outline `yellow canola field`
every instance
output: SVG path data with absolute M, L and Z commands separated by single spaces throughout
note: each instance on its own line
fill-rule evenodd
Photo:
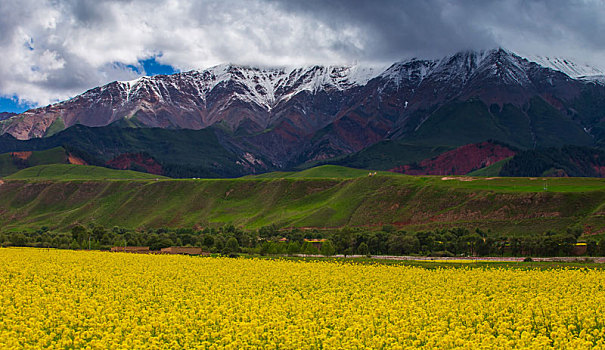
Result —
M 588 269 L 539 270 L 466 268 L 425 269 L 417 267 L 345 264 L 329 262 L 305 262 L 175 256 L 140 255 L 120 253 L 0 248 L 0 348 L 95 349 L 412 349 L 420 348 L 457 349 L 561 348 L 570 349 L 605 348 L 605 272 Z

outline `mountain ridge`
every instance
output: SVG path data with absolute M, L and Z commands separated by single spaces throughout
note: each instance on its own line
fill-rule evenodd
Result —
M 200 103 L 210 104 L 206 109 L 213 109 L 212 100 L 208 95 L 214 90 L 223 88 L 231 82 L 241 83 L 245 89 L 233 89 L 233 97 L 245 102 L 249 102 L 270 112 L 281 102 L 286 102 L 295 95 L 305 92 L 315 94 L 324 90 L 342 91 L 365 86 L 374 79 L 385 80 L 381 91 L 393 83 L 398 90 L 402 84 L 416 89 L 427 77 L 443 81 L 448 76 L 462 84 L 468 82 L 472 76 L 482 69 L 499 69 L 492 63 L 486 67 L 484 63 L 495 56 L 505 56 L 514 69 L 513 74 L 502 73 L 501 77 L 505 83 L 530 84 L 529 79 L 524 72 L 529 67 L 517 67 L 521 62 L 531 65 L 531 61 L 503 48 L 478 51 L 463 51 L 437 59 L 430 60 L 418 58 L 400 60 L 385 68 L 357 65 L 260 68 L 252 66 L 229 64 L 218 65 L 204 70 L 194 70 L 168 75 L 145 76 L 129 81 L 116 81 L 90 89 L 71 99 L 10 116 L 9 119 L 30 118 L 75 103 L 90 103 L 109 102 L 114 111 L 100 120 L 70 115 L 67 111 L 60 111 L 47 120 L 43 118 L 26 133 L 3 125 L 0 133 L 9 133 L 20 139 L 45 136 L 45 132 L 60 116 L 66 127 L 79 123 L 89 126 L 104 126 L 122 119 L 132 118 L 137 111 L 157 102 L 171 104 L 174 90 L 189 90 L 189 100 L 181 101 L 180 108 L 187 109 Z M 566 74 L 572 78 L 586 78 L 586 72 L 595 73 L 596 79 L 605 74 L 597 68 L 579 65 L 564 59 L 533 56 L 540 66 Z M 171 123 L 174 127 L 197 129 L 212 125 L 216 120 L 202 116 L 201 120 L 178 120 Z M 141 123 L 146 126 L 169 127 L 158 120 L 154 123 L 147 119 Z M 153 97 L 140 103 L 133 102 L 146 97 Z M 108 92 L 110 101 L 102 101 Z
M 28 111 L 0 122 L 0 131 L 22 140 L 47 137 L 79 124 L 91 127 L 114 125 L 127 128 L 212 129 L 220 144 L 240 158 L 262 159 L 266 169 L 288 168 L 312 161 L 321 161 L 358 152 L 380 141 L 391 139 L 418 145 L 454 147 L 493 139 L 524 149 L 562 145 L 596 146 L 605 144 L 605 112 L 597 107 L 605 103 L 605 86 L 584 79 L 575 79 L 562 72 L 541 66 L 502 48 L 482 51 L 464 51 L 438 59 L 428 60 L 413 58 L 396 62 L 381 72 L 360 66 L 310 66 L 303 68 L 256 68 L 229 64 L 175 74 L 140 78 L 132 81 L 116 82 L 92 89 L 70 100 Z

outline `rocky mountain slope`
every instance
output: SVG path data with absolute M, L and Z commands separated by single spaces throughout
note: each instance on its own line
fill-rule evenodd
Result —
M 420 147 L 454 147 L 493 139 L 524 149 L 565 145 L 605 146 L 605 87 L 595 79 L 588 79 L 579 68 L 572 72 L 570 63 L 564 67 L 560 61 L 543 59 L 540 65 L 503 49 L 476 52 L 465 51 L 439 59 L 409 59 L 393 64 L 385 70 L 358 66 L 286 68 L 259 68 L 231 65 L 223 65 L 200 71 L 192 71 L 166 76 L 144 77 L 130 82 L 116 82 L 92 89 L 68 101 L 28 111 L 0 122 L 0 132 L 21 140 L 48 137 L 76 125 L 99 127 L 110 125 L 125 128 L 207 129 L 214 134 L 220 145 L 234 155 L 230 161 L 256 164 L 262 161 L 264 169 L 286 168 L 309 162 L 320 161 L 358 152 L 382 140 L 395 140 Z
M 484 143 L 473 144 L 462 146 L 454 150 L 443 153 L 436 157 L 430 159 L 426 159 L 420 162 L 399 166 L 392 169 L 390 171 L 411 175 L 464 175 L 476 170 L 490 166 L 500 161 L 514 156 L 517 153 L 509 147 L 491 142 L 482 142 Z
M 8 119 L 16 115 L 15 113 L 7 112 L 0 112 L 0 121 Z

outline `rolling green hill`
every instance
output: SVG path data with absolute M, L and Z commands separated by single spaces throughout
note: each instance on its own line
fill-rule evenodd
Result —
M 63 147 L 56 147 L 47 150 L 30 152 L 21 152 L 14 154 L 12 152 L 0 154 L 0 177 L 12 174 L 22 169 L 38 165 L 62 163 L 67 163 L 68 157 L 67 153 Z
M 482 176 L 489 177 L 500 176 L 501 171 L 504 165 L 508 163 L 513 157 L 509 157 L 509 158 L 499 161 L 491 165 L 468 173 L 469 176 Z
M 292 179 L 301 178 L 351 178 L 368 177 L 370 173 L 375 173 L 371 170 L 359 169 L 333 165 L 325 165 L 311 168 L 297 172 L 273 172 L 257 175 L 246 176 L 245 178 L 269 179 L 270 178 L 294 178 Z M 395 176 L 399 174 L 384 171 L 376 172 L 376 173 L 381 175 L 390 176 Z
M 32 139 L 23 141 L 14 139 L 11 135 L 0 135 L 0 151 L 4 152 L 21 151 L 38 151 L 60 146 L 64 146 L 77 155 L 89 164 L 101 166 L 105 166 L 108 161 L 122 154 L 129 153 L 143 153 L 161 164 L 164 175 L 172 177 L 210 177 L 214 178 L 239 176 L 251 172 L 236 162 L 241 161 L 238 155 L 221 144 L 213 128 L 198 130 L 181 129 L 177 130 L 156 128 L 123 128 L 112 125 L 104 127 L 87 127 L 80 125 L 76 125 L 49 137 Z
M 189 227 L 204 227 L 231 224 L 248 228 L 258 228 L 272 223 L 280 227 L 315 227 L 319 228 L 353 226 L 372 228 L 390 224 L 410 230 L 419 230 L 440 227 L 462 226 L 472 228 L 478 227 L 516 234 L 561 230 L 574 226 L 590 227 L 592 231 L 605 230 L 605 180 L 588 178 L 496 178 L 384 175 L 368 177 L 366 171 L 328 167 L 309 170 L 306 176 L 292 177 L 293 173 L 271 178 L 207 179 L 172 179 L 148 180 L 141 174 L 140 180 L 118 180 L 126 174 L 120 170 L 112 177 L 103 169 L 98 173 L 85 172 L 87 176 L 75 176 L 70 180 L 69 166 L 62 172 L 56 166 L 37 168 L 46 170 L 36 176 L 35 167 L 5 179 L 0 185 L 0 226 L 3 230 L 36 229 L 42 226 L 58 229 L 67 229 L 75 223 L 92 223 L 130 228 Z M 330 177 L 343 171 L 350 176 Z
M 430 158 L 455 148 L 450 146 L 431 146 L 421 145 L 392 140 L 384 140 L 353 154 L 335 159 L 331 159 L 321 163 L 339 165 L 348 167 L 381 170 L 387 170 L 401 165 L 408 164 Z
M 16 180 L 93 180 L 116 179 L 149 179 L 164 178 L 166 177 L 151 174 L 127 170 L 116 170 L 102 167 L 81 165 L 65 164 L 51 164 L 49 165 L 40 165 L 24 169 L 6 177 L 5 179 Z

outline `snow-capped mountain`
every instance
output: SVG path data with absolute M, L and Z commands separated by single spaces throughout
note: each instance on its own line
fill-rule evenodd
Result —
M 597 67 L 586 64 L 580 64 L 568 59 L 556 57 L 548 57 L 535 55 L 537 56 L 529 56 L 527 59 L 544 67 L 562 72 L 573 78 L 587 78 L 605 75 L 605 71 Z
M 170 75 L 144 77 L 131 81 L 115 82 L 92 89 L 67 101 L 29 111 L 0 122 L 0 133 L 8 133 L 19 139 L 47 137 L 76 124 L 98 127 L 114 124 L 124 127 L 155 127 L 171 129 L 202 129 L 212 127 L 225 145 L 242 153 L 266 158 L 278 167 L 299 162 L 323 159 L 358 151 L 388 137 L 407 140 L 434 139 L 447 143 L 499 139 L 521 147 L 552 144 L 557 142 L 587 144 L 601 137 L 599 123 L 605 116 L 597 115 L 585 105 L 589 99 L 605 98 L 602 85 L 588 84 L 585 77 L 603 72 L 560 59 L 538 58 L 527 59 L 503 49 L 480 51 L 464 51 L 438 59 L 405 59 L 386 68 L 355 66 L 316 66 L 292 68 L 260 68 L 229 64 Z M 488 124 L 471 133 L 472 128 L 459 125 L 465 123 Z M 544 120 L 545 114 L 557 120 L 557 129 Z M 587 98 L 585 89 L 595 89 Z
M 316 66 L 290 69 L 280 68 L 263 69 L 229 64 L 221 65 L 200 71 L 196 70 L 178 74 L 143 77 L 130 81 L 119 81 L 89 90 L 69 100 L 45 107 L 31 110 L 22 114 L 20 120 L 2 125 L 2 132 L 11 134 L 20 139 L 45 136 L 51 125 L 66 127 L 76 124 L 103 126 L 121 120 L 133 122 L 138 126 L 201 129 L 222 121 L 235 128 L 241 119 L 237 117 L 223 117 L 230 107 L 245 106 L 249 111 L 248 116 L 263 127 L 267 126 L 269 113 L 277 106 L 288 101 L 294 96 L 304 93 L 315 95 L 321 92 L 338 93 L 363 86 L 382 71 L 373 67 L 349 66 Z
M 372 78 L 381 72 L 375 68 L 356 66 L 318 66 L 288 69 L 284 68 L 270 68 L 266 69 L 228 64 L 220 65 L 201 71 L 192 71 L 175 75 L 173 79 L 162 77 L 143 77 L 132 81 L 116 82 L 125 93 L 127 102 L 131 97 L 136 98 L 140 90 L 152 89 L 157 96 L 165 96 L 163 92 L 171 88 L 175 89 L 184 86 L 192 87 L 199 98 L 205 102 L 209 93 L 220 85 L 225 85 L 235 81 L 244 88 L 240 91 L 235 91 L 234 96 L 244 101 L 252 103 L 270 110 L 277 104 L 303 91 L 315 93 L 321 90 L 346 90 L 353 87 L 363 86 Z

